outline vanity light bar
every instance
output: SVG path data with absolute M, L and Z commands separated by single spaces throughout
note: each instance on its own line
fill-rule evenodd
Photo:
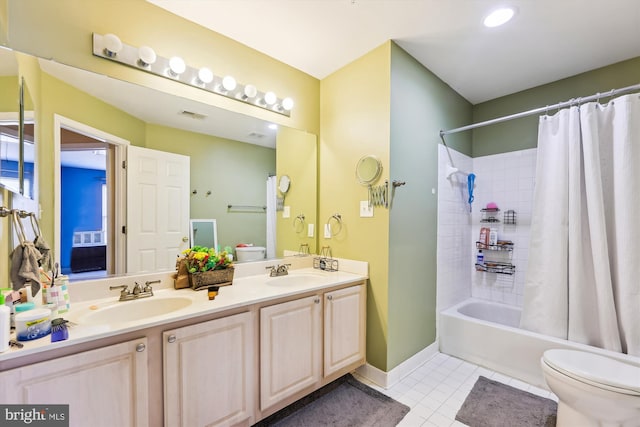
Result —
M 261 92 L 252 85 L 243 85 L 236 82 L 234 78 L 230 76 L 220 77 L 215 75 L 207 68 L 200 68 L 190 67 L 179 57 L 166 58 L 159 56 L 149 47 L 145 46 L 138 48 L 122 43 L 117 36 L 112 34 L 102 35 L 93 33 L 93 55 L 120 63 L 162 77 L 173 80 L 245 103 L 259 107 L 289 117 L 294 101 L 290 98 L 279 99 L 273 92 Z

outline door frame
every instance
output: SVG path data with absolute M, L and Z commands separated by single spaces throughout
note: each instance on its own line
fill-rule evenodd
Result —
M 97 139 L 114 146 L 115 167 L 114 186 L 114 247 L 112 251 L 114 255 L 114 274 L 123 274 L 126 270 L 126 234 L 117 231 L 126 225 L 126 170 L 121 166 L 126 159 L 126 148 L 130 145 L 129 141 L 72 119 L 54 113 L 54 188 L 61 189 L 61 164 L 60 160 L 61 142 L 61 129 L 64 128 Z M 54 253 L 59 256 L 61 248 L 61 191 L 54 191 Z

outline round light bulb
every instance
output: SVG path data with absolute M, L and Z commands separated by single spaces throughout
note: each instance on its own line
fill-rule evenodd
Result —
M 212 82 L 213 80 L 213 72 L 208 68 L 204 67 L 199 69 L 198 74 L 198 78 L 203 84 L 207 84 Z
M 501 8 L 492 12 L 485 18 L 483 22 L 485 26 L 490 27 L 490 28 L 499 26 L 504 24 L 510 20 L 514 15 L 516 11 L 512 8 Z
M 277 99 L 277 97 L 275 93 L 273 92 L 267 92 L 264 97 L 264 102 L 268 105 L 272 105 L 276 103 Z
M 244 94 L 246 98 L 254 98 L 257 94 L 257 88 L 253 85 L 249 84 L 244 87 Z
M 282 102 L 282 108 L 287 111 L 291 111 L 294 105 L 294 101 L 291 98 L 287 97 L 288 98 L 284 98 Z
M 175 56 L 170 58 L 169 63 L 170 70 L 172 74 L 176 76 L 182 74 L 186 69 L 186 65 L 183 59 L 179 57 Z
M 105 35 L 103 39 L 104 41 L 104 52 L 106 56 L 111 57 L 115 57 L 122 49 L 123 45 L 120 39 L 114 34 L 109 33 Z
M 235 79 L 231 76 L 225 76 L 222 81 L 222 85 L 225 90 L 227 91 L 231 91 L 235 89 L 237 84 Z
M 141 46 L 138 50 L 139 62 L 139 66 L 146 67 L 156 62 L 157 57 L 155 51 L 151 47 L 145 46 Z

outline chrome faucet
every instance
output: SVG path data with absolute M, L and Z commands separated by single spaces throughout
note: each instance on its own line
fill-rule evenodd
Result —
M 283 264 L 281 265 L 264 267 L 269 270 L 270 270 L 270 277 L 276 277 L 283 276 L 288 274 L 288 268 L 292 265 L 290 264 Z
M 157 283 L 160 281 L 155 281 L 151 282 L 146 282 L 144 288 L 140 286 L 140 284 L 136 282 L 132 291 L 129 291 L 127 285 L 110 286 L 109 288 L 110 290 L 121 289 L 119 301 L 126 301 L 133 300 L 141 298 L 153 296 L 153 290 L 149 283 Z

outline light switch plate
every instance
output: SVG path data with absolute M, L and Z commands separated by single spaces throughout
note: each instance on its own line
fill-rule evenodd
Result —
M 369 206 L 369 202 L 367 201 L 360 201 L 360 217 L 373 217 L 374 215 L 374 210 L 373 206 Z
M 314 237 L 314 224 L 308 224 L 308 237 Z
M 282 217 L 285 218 L 290 218 L 290 206 L 284 206 L 283 208 L 283 212 Z
M 331 238 L 331 228 L 330 224 L 325 224 L 324 227 L 324 238 L 328 239 Z

